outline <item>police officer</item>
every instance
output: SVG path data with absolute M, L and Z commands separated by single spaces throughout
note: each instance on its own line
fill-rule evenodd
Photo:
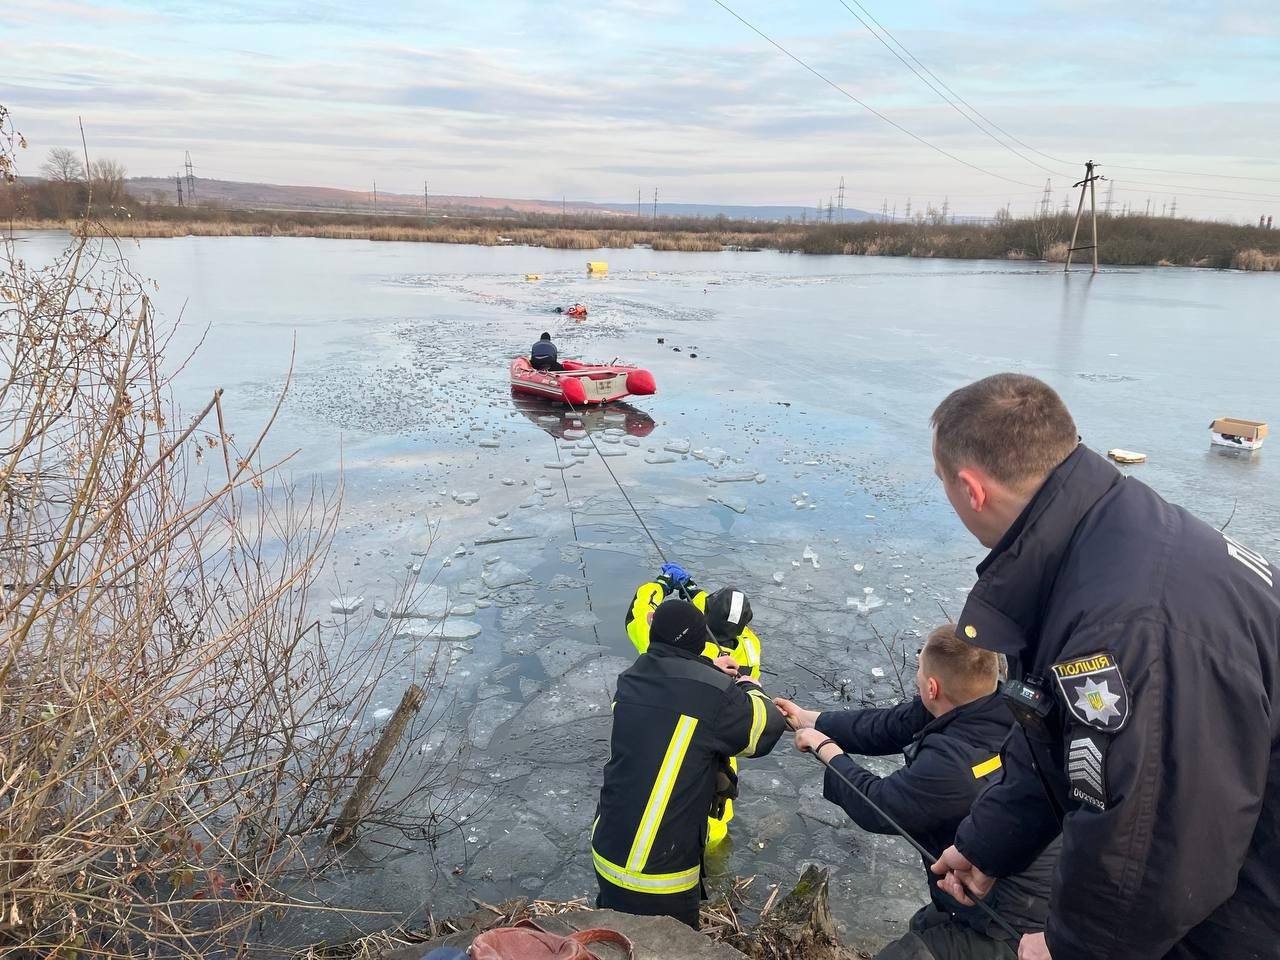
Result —
M 728 665 L 738 665 L 740 672 L 759 682 L 761 665 L 761 643 L 750 626 L 753 612 L 747 595 L 735 587 L 725 587 L 709 595 L 695 583 L 690 575 L 679 563 L 665 562 L 656 579 L 639 585 L 627 612 L 625 623 L 626 632 L 639 653 L 645 653 L 650 641 L 650 621 L 660 603 L 673 596 L 687 599 L 706 615 L 709 634 L 702 656 L 715 661 L 728 657 Z M 708 851 L 714 848 L 727 837 L 729 823 L 733 818 L 733 798 L 737 796 L 737 759 L 730 756 L 719 778 L 724 800 L 709 816 L 706 843 Z
M 951 505 L 969 531 L 989 550 L 958 622 L 963 638 L 1010 657 L 1012 681 L 1005 686 L 1025 734 L 1010 739 L 1004 756 L 1005 778 L 981 796 L 934 868 L 953 897 L 986 893 L 995 878 L 1018 872 L 1060 832 L 1063 846 L 1044 934 L 1022 937 L 1022 960 L 1085 958 L 1256 958 L 1280 956 L 1280 600 L 1275 570 L 1263 556 L 1173 505 L 1078 443 L 1076 425 L 1056 392 L 1033 377 L 1001 373 L 949 394 L 933 414 L 935 468 Z
M 934 853 L 949 846 L 976 798 L 1003 775 L 1000 751 L 1014 721 L 1008 707 L 997 691 L 998 663 L 996 654 L 965 643 L 955 633 L 954 625 L 948 623 L 930 632 L 919 654 L 915 680 L 918 696 L 893 707 L 821 712 L 803 709 L 787 699 L 774 698 L 793 730 L 797 749 L 815 753 L 827 767 L 823 792 L 827 800 L 839 804 L 860 827 L 873 833 L 897 834 L 899 826 Z M 875 960 L 1008 960 L 1017 940 L 975 907 L 961 905 L 937 885 L 938 878 L 926 869 L 934 863 L 932 855 L 924 863 L 931 901 L 911 918 L 909 932 L 877 952 Z M 986 900 L 1019 932 L 1043 931 L 1057 849 L 1052 844 L 1026 872 L 1000 880 Z M 847 754 L 878 756 L 901 752 L 906 764 L 884 778 L 876 776 Z M 858 786 L 855 791 L 840 776 Z
M 761 756 L 770 752 L 787 726 L 781 714 L 751 677 L 739 676 L 735 665 L 718 668 L 701 655 L 708 637 L 705 617 L 691 602 L 671 598 L 657 606 L 651 624 L 648 650 L 619 676 L 613 712 L 610 758 L 605 768 L 596 822 L 592 832 L 592 856 L 600 887 L 598 906 L 635 914 L 671 916 L 697 928 L 706 824 L 716 791 L 717 773 L 728 756 Z

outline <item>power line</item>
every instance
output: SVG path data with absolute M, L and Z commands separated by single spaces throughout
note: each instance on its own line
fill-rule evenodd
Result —
M 1118 164 L 1108 164 L 1110 168 L 1146 172 L 1153 172 L 1178 176 L 1236 180 L 1254 182 L 1275 183 L 1280 184 L 1280 179 L 1274 178 L 1250 177 L 1245 176 L 1170 170 L 1162 168 L 1154 168 L 1122 165 Z
M 875 18 L 859 0 L 853 0 L 854 4 L 904 53 L 956 100 L 989 125 L 1009 139 L 1030 151 L 1055 163 L 1073 165 L 1074 161 L 1067 160 L 1050 155 L 1031 146 L 1002 128 L 962 97 L 940 78 L 913 54 L 885 27 Z M 843 4 L 845 0 L 839 0 Z
M 888 50 L 918 78 L 963 118 L 998 145 L 1020 159 L 1048 173 L 1057 174 L 1061 172 L 1050 168 L 1024 155 L 997 137 L 962 110 L 953 100 L 892 46 L 857 12 L 844 0 L 837 1 L 856 19 Z M 854 0 L 858 7 L 888 36 L 893 37 L 861 4 Z M 893 38 L 895 44 L 916 62 L 920 63 L 900 42 Z M 935 76 L 920 64 L 922 68 L 937 80 Z M 951 96 L 956 96 L 953 91 Z
M 792 60 L 844 96 L 907 136 L 951 160 L 985 175 L 1021 186 L 1034 188 L 1035 185 L 1016 180 L 986 169 L 963 159 L 938 146 L 909 130 L 849 92 L 773 39 L 740 15 L 721 0 L 712 0 L 719 6 L 748 28 Z

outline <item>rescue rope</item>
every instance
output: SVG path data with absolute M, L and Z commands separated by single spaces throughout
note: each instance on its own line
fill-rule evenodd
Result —
M 835 775 L 849 787 L 922 856 L 932 864 L 939 858 L 920 843 L 844 774 L 822 759 L 817 752 L 807 751 L 811 753 L 818 762 Z M 973 896 L 973 903 L 995 923 L 1013 938 L 1012 942 L 1004 941 L 1005 945 L 1016 958 L 1018 954 L 1018 947 L 1022 934 L 981 898 Z
M 586 428 L 586 423 L 582 420 L 585 433 L 593 448 L 638 521 L 641 527 L 650 540 L 662 561 L 667 563 L 667 557 L 619 481 L 608 462 L 608 458 L 603 456 L 595 442 L 590 430 Z M 567 398 L 564 402 L 575 416 L 582 417 Z
M 590 584 L 585 565 L 585 556 L 581 548 L 572 501 L 567 486 L 567 480 L 565 476 L 565 468 L 559 469 L 566 498 L 566 506 L 570 515 L 575 545 L 577 549 L 580 571 L 583 581 L 588 610 L 594 616 L 594 610 L 590 590 Z M 564 463 L 556 437 L 552 433 L 551 438 L 556 451 L 557 463 Z M 598 630 L 598 624 L 593 624 L 592 628 L 598 645 L 601 643 Z

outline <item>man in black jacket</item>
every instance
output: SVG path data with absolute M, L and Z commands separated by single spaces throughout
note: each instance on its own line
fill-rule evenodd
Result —
M 786 699 L 774 700 L 796 730 L 796 748 L 814 752 L 829 766 L 824 782 L 824 797 L 840 805 L 859 826 L 874 833 L 894 834 L 898 831 L 871 806 L 869 799 L 928 849 L 937 852 L 949 846 L 978 795 L 1002 777 L 1000 750 L 1013 725 L 1013 717 L 997 690 L 997 655 L 962 642 L 949 624 L 932 631 L 921 650 L 916 673 L 918 696 L 893 708 L 819 712 L 801 709 Z M 938 878 L 928 871 L 932 858 L 925 862 L 931 902 L 912 917 L 909 932 L 880 951 L 876 960 L 1007 960 L 1018 945 L 975 907 L 961 905 L 937 886 Z M 1000 880 L 987 900 L 1020 932 L 1043 931 L 1056 848 L 1051 847 L 1025 872 Z M 886 778 L 876 777 L 846 754 L 876 756 L 902 752 L 907 764 Z M 866 800 L 831 771 L 838 770 L 861 790 Z
M 1280 602 L 1275 569 L 1258 553 L 1202 522 L 1078 444 L 1076 426 L 1056 392 L 1034 378 L 1001 373 L 948 395 L 933 415 L 935 465 L 947 496 L 963 523 L 991 552 L 978 567 L 979 578 L 958 621 L 961 634 L 971 643 L 1009 655 L 1014 682 L 1006 687 L 1025 735 L 1011 739 L 1004 755 L 1005 778 L 982 796 L 934 868 L 953 897 L 985 893 L 994 878 L 1018 872 L 1060 832 L 1062 848 L 1044 934 L 1022 938 L 1023 959 L 1275 958 L 1280 952 Z M 1047 793 L 1056 813 L 1044 814 Z
M 738 675 L 737 664 L 727 655 L 714 664 L 700 655 L 709 636 L 705 618 L 700 609 L 685 600 L 667 599 L 653 613 L 647 650 L 619 677 L 614 703 L 610 758 L 606 766 L 591 846 L 600 892 L 596 905 L 634 914 L 671 916 L 697 928 L 707 819 L 716 799 L 735 795 L 727 758 L 762 756 L 770 752 L 787 726 L 782 715 L 751 677 Z

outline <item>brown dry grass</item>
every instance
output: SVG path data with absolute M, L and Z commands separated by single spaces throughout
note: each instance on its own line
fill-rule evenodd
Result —
M 1280 253 L 1266 253 L 1257 249 L 1248 249 L 1237 252 L 1232 258 L 1231 267 L 1238 270 L 1271 272 L 1272 271 L 1280 271 Z

